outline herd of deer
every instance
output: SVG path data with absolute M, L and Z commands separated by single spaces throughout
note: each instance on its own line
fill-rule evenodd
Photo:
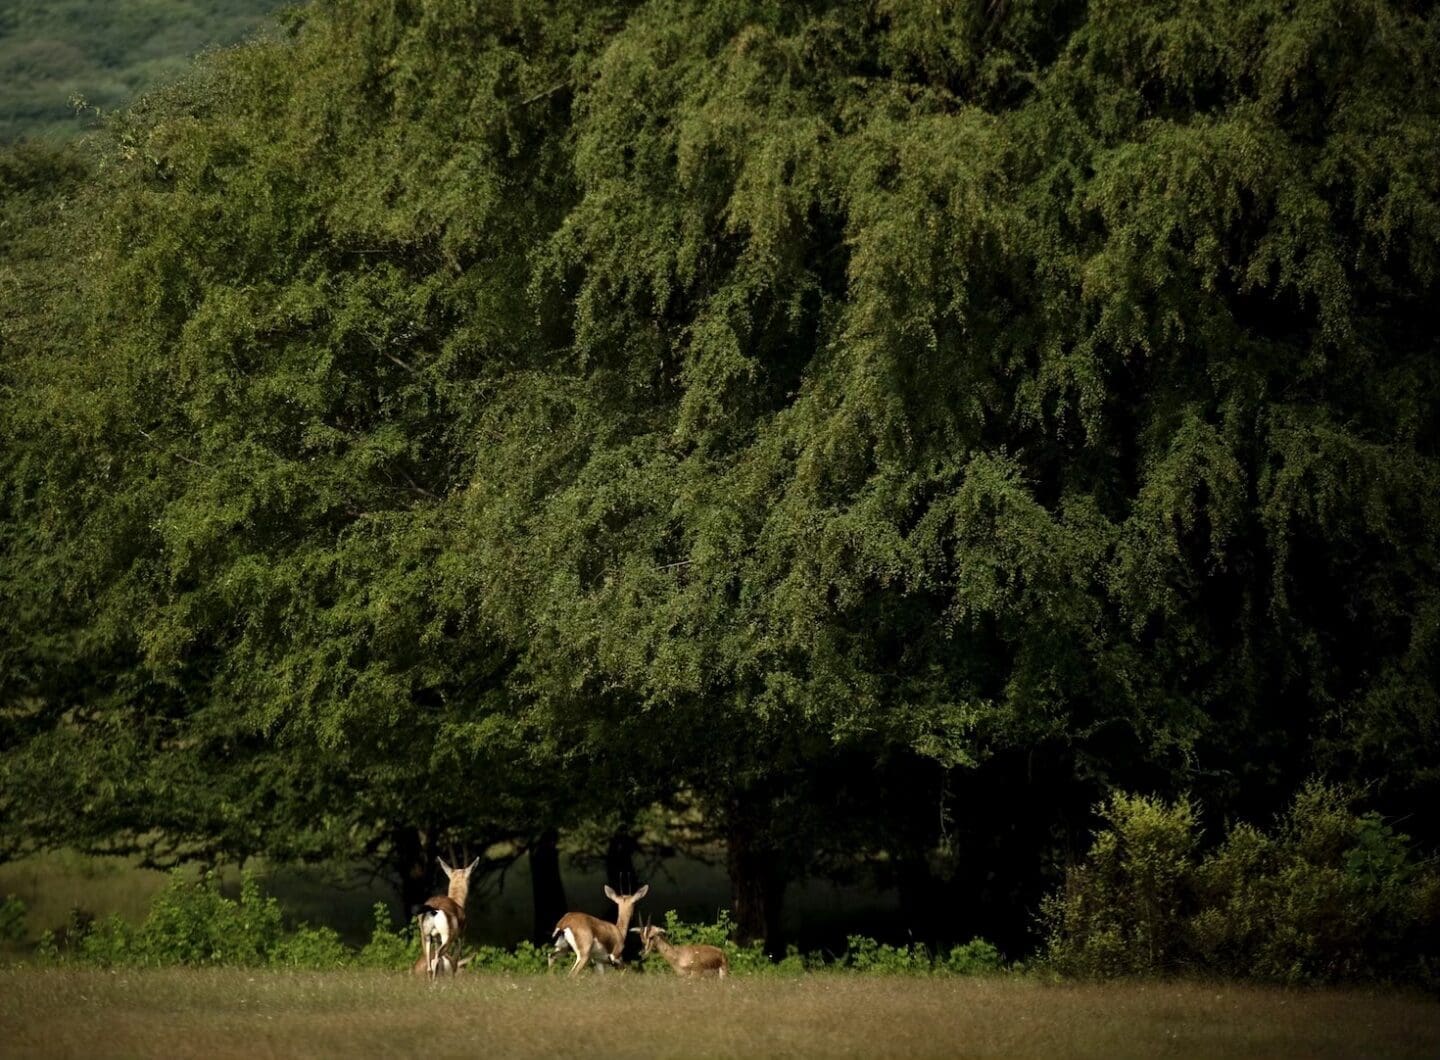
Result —
M 728 962 L 723 950 L 711 945 L 674 945 L 667 940 L 665 929 L 646 924 L 629 930 L 635 904 L 649 892 L 646 884 L 631 894 L 620 895 L 607 885 L 604 894 L 619 907 L 614 924 L 583 913 L 569 912 L 558 921 L 552 934 L 554 945 L 547 960 L 550 967 L 567 950 L 575 957 L 569 975 L 578 975 L 592 960 L 600 973 L 608 966 L 623 968 L 621 958 L 627 931 L 640 935 L 643 946 L 642 958 L 656 951 L 681 976 L 728 975 Z M 479 862 L 478 858 L 467 867 L 457 870 L 439 858 L 440 864 L 449 881 L 448 893 L 428 899 L 417 914 L 422 953 L 411 969 L 414 974 L 432 980 L 457 973 L 471 960 L 460 955 L 470 874 Z

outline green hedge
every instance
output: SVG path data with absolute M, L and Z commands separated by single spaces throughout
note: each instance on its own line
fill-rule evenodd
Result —
M 1245 823 L 1233 826 L 1220 844 L 1202 855 L 1196 810 L 1185 797 L 1173 802 L 1120 793 L 1100 808 L 1107 825 L 1097 835 L 1085 861 L 1068 873 L 1065 888 L 1045 902 L 1049 963 L 1062 974 L 1089 977 L 1192 973 L 1288 983 L 1359 981 L 1435 981 L 1437 965 L 1436 927 L 1440 924 L 1440 878 L 1433 863 L 1416 859 L 1408 839 L 1375 813 L 1357 813 L 1350 798 L 1336 789 L 1314 782 L 1303 789 L 1269 833 Z

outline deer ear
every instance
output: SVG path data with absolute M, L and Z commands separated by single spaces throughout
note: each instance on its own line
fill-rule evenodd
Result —
M 443 858 L 436 857 L 442 869 L 448 878 L 452 875 L 454 870 L 447 864 Z
M 613 889 L 608 885 L 604 885 L 604 894 L 613 901 L 619 902 L 619 897 Z
M 465 871 L 467 875 L 472 872 L 479 862 L 480 858 L 478 855 L 464 871 Z
M 642 886 L 634 893 L 633 897 L 637 900 L 642 899 L 648 892 L 649 889 L 648 884 Z

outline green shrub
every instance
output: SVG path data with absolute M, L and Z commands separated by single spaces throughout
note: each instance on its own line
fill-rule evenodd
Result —
M 0 942 L 17 942 L 25 937 L 27 908 L 25 902 L 13 895 L 8 895 L 0 903 Z
M 1186 800 L 1172 804 L 1119 794 L 1103 810 L 1108 827 L 1097 836 L 1085 863 L 1070 870 L 1064 890 L 1046 900 L 1042 914 L 1049 928 L 1047 959 L 1060 973 L 1092 977 L 1144 974 L 1181 970 L 1288 983 L 1428 978 L 1435 961 L 1434 927 L 1440 920 L 1440 880 L 1432 867 L 1416 861 L 1407 838 L 1374 814 L 1357 814 L 1343 791 L 1313 782 L 1301 790 L 1270 835 L 1242 822 L 1202 859 L 1195 856 L 1195 816 Z
M 897 974 L 928 974 L 932 969 L 932 961 L 928 951 L 923 946 L 911 945 L 900 947 L 879 943 L 865 936 L 853 935 L 847 937 L 847 951 L 839 964 L 848 970 L 864 973 Z
M 1182 954 L 1184 905 L 1194 868 L 1193 855 L 1196 844 L 1195 815 L 1187 798 L 1171 804 L 1151 798 L 1116 793 L 1099 811 L 1109 826 L 1097 835 L 1084 864 L 1069 870 L 1064 891 L 1045 900 L 1041 915 L 1050 926 L 1049 959 L 1063 973 L 1096 976 L 1147 974 L 1175 969 Z
M 356 961 L 356 952 L 346 946 L 334 930 L 326 926 L 316 927 L 305 925 L 278 940 L 268 953 L 268 963 L 272 966 L 317 969 L 348 967 Z
M 713 924 L 683 922 L 675 910 L 667 911 L 664 918 L 664 926 L 668 940 L 677 945 L 705 944 L 719 947 L 728 951 L 737 947 L 731 940 L 735 927 L 728 910 L 720 909 Z
M 880 943 L 867 937 L 855 935 L 848 938 L 846 952 L 838 964 L 846 970 L 870 974 L 930 974 L 973 975 L 992 974 L 1004 970 L 1004 963 L 997 948 L 986 940 L 976 938 L 967 943 L 953 947 L 943 955 L 932 955 L 926 947 L 915 944 L 900 946 Z
M 811 963 L 800 953 L 797 947 L 792 945 L 787 948 L 785 956 L 773 964 L 769 970 L 774 974 L 782 976 L 797 976 L 802 975 L 811 967 Z
M 464 948 L 463 957 L 470 958 L 467 967 L 470 972 L 478 971 L 514 973 L 543 973 L 549 969 L 548 960 L 549 948 L 537 946 L 527 940 L 517 943 L 513 950 L 497 946 L 469 946 Z
M 139 962 L 135 959 L 138 949 L 136 940 L 137 930 L 119 916 L 114 914 L 96 924 L 81 942 L 75 956 L 84 963 L 107 966 Z
M 1302 790 L 1271 838 L 1248 826 L 1239 826 L 1197 867 L 1198 908 L 1190 924 L 1195 951 L 1208 971 L 1292 983 L 1415 977 L 1423 955 L 1425 934 L 1437 923 L 1432 896 L 1437 886 L 1435 873 L 1414 859 L 1407 839 L 1373 813 L 1356 815 L 1343 792 L 1314 783 Z
M 802 955 L 795 946 L 788 947 L 785 956 L 776 962 L 766 954 L 762 943 L 756 942 L 742 947 L 730 939 L 734 926 L 728 911 L 721 910 L 712 924 L 699 924 L 682 921 L 673 909 L 665 914 L 664 923 L 668 939 L 677 945 L 706 944 L 718 946 L 725 951 L 733 974 L 797 976 L 807 972 L 832 969 L 865 974 L 980 974 L 1002 970 L 1004 966 L 998 950 L 982 938 L 954 948 L 942 958 L 933 958 L 928 950 L 921 945 L 895 946 L 858 935 L 848 936 L 846 952 L 838 960 L 828 961 L 819 954 Z
M 239 903 L 224 898 L 217 878 L 210 873 L 192 882 L 176 871 L 166 888 L 155 897 L 137 938 L 139 963 L 158 965 L 262 965 L 283 936 L 283 917 L 277 900 L 262 894 L 258 880 L 249 872 L 243 875 Z
M 256 876 L 243 874 L 239 901 L 228 899 L 221 891 L 217 877 L 208 873 L 195 881 L 177 869 L 165 888 L 153 899 L 144 921 L 135 927 L 116 915 L 94 924 L 82 911 L 73 912 L 62 937 L 47 931 L 36 954 L 41 961 L 69 960 L 103 966 L 235 965 L 322 968 L 349 965 L 356 957 L 331 928 L 303 926 L 287 933 L 278 901 L 265 895 Z
M 392 929 L 387 906 L 382 902 L 376 902 L 373 907 L 374 925 L 370 939 L 358 953 L 357 962 L 361 967 L 399 970 L 408 968 L 415 958 L 416 940 L 413 931 Z
M 992 974 L 1003 970 L 1004 966 L 1000 952 L 994 945 L 983 939 L 977 938 L 965 944 L 955 946 L 943 956 L 937 956 L 934 967 L 937 972 L 966 976 Z

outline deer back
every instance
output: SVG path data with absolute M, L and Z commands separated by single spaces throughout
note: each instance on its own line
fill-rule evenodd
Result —
M 706 972 L 715 972 L 728 973 L 728 959 L 722 949 L 711 945 L 697 944 L 675 947 L 681 954 L 679 962 L 676 966 L 677 970 L 695 974 L 702 974 Z
M 645 954 L 657 949 L 662 957 L 679 975 L 696 975 L 714 972 L 724 975 L 728 975 L 728 959 L 722 949 L 712 945 L 702 944 L 675 945 L 669 942 L 663 931 L 646 925 L 641 933 L 645 943 Z
M 465 913 L 463 905 L 456 902 L 448 896 L 434 896 L 426 901 L 423 908 L 442 913 L 451 923 L 454 933 L 458 933 L 463 930 L 465 923 Z
M 576 936 L 577 942 L 588 938 L 597 942 L 609 952 L 617 956 L 623 945 L 623 936 L 615 924 L 584 913 L 567 913 L 557 924 L 551 936 L 558 935 L 568 928 Z

